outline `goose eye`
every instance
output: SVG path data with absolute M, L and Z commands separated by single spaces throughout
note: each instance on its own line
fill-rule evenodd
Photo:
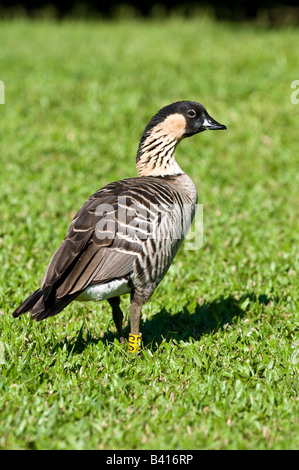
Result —
M 189 109 L 187 113 L 188 115 L 188 116 L 192 118 L 196 116 L 196 114 L 195 110 L 191 109 L 190 110 Z

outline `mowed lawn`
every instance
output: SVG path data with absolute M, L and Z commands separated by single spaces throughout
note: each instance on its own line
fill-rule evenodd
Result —
M 1 22 L 0 27 L 0 79 L 5 83 L 5 104 L 0 104 L 0 218 L 0 448 L 9 449 L 299 449 L 298 365 L 299 357 L 298 312 L 298 237 L 299 104 L 291 103 L 292 82 L 299 79 L 298 30 L 215 23 L 198 18 L 193 20 L 98 22 Z M 160 107 L 183 98 L 203 102 L 211 115 L 229 129 L 224 132 L 206 132 L 182 142 L 176 152 L 178 162 L 195 181 L 203 209 L 203 243 L 201 249 L 189 250 L 183 245 L 171 269 L 142 313 L 143 350 L 139 357 L 130 357 L 119 345 L 108 302 L 70 305 L 57 316 L 37 324 L 27 315 L 15 320 L 10 315 L 25 297 L 38 288 L 49 259 L 64 237 L 72 217 L 91 194 L 110 181 L 135 176 L 135 157 L 139 140 L 146 123 Z M 121 301 L 126 313 L 125 334 L 129 333 L 128 314 L 129 296 Z

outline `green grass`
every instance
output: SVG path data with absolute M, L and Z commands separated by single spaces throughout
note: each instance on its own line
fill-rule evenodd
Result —
M 0 410 L 1 421 L 0 448 L 5 449 L 299 449 L 298 398 L 298 215 L 298 106 L 291 103 L 291 81 L 298 79 L 298 30 L 215 24 L 206 20 L 102 23 L 64 22 L 2 22 L 0 30 L 0 78 L 5 84 L 5 105 L 0 105 L 1 216 L 0 237 Z M 93 192 L 110 181 L 136 175 L 134 161 L 139 138 L 148 119 L 162 106 L 181 98 L 201 101 L 215 119 L 228 126 L 227 132 L 207 132 L 181 143 L 177 151 L 177 160 L 198 186 L 200 203 L 204 204 L 204 241 L 200 251 L 188 251 L 182 247 L 169 273 L 143 311 L 143 350 L 140 357 L 129 357 L 119 345 L 108 303 L 71 304 L 60 315 L 39 324 L 27 316 L 13 320 L 10 313 L 30 293 L 37 288 L 51 256 L 63 238 L 73 215 Z M 129 299 L 124 298 L 123 303 L 127 316 Z M 126 315 L 126 335 L 130 331 Z

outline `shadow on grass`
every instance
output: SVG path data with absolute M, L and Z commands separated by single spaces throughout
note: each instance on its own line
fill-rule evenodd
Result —
M 242 318 L 245 314 L 246 307 L 250 302 L 266 305 L 271 301 L 276 301 L 280 300 L 263 294 L 258 296 L 253 293 L 246 293 L 238 300 L 231 296 L 225 297 L 222 296 L 214 301 L 196 305 L 195 309 L 191 311 L 186 307 L 176 314 L 172 314 L 170 310 L 163 309 L 149 319 L 146 320 L 142 326 L 143 342 L 145 345 L 150 343 L 154 350 L 164 339 L 169 341 L 173 339 L 186 341 L 189 337 L 198 340 L 205 334 L 215 333 L 225 325 L 234 323 L 238 318 Z
M 186 307 L 174 314 L 167 310 L 163 309 L 145 322 L 142 328 L 143 338 L 144 344 L 151 343 L 154 348 L 160 344 L 165 338 L 168 342 L 173 339 L 187 341 L 190 337 L 198 341 L 204 334 L 215 333 L 225 325 L 233 322 L 233 320 L 244 315 L 244 311 L 240 307 L 240 302 L 230 296 L 226 298 L 222 297 L 214 301 L 196 305 L 195 309 L 191 311 Z
M 163 340 L 171 341 L 173 339 L 187 341 L 190 337 L 198 341 L 204 334 L 215 333 L 225 325 L 230 324 L 243 317 L 245 313 L 246 305 L 250 302 L 257 302 L 265 305 L 272 300 L 265 295 L 256 296 L 253 292 L 244 295 L 238 300 L 231 296 L 225 298 L 221 297 L 211 302 L 206 302 L 202 304 L 196 304 L 195 308 L 191 311 L 186 307 L 173 315 L 171 311 L 164 308 L 145 321 L 141 326 L 143 337 L 143 345 L 152 349 L 156 349 Z M 96 344 L 100 341 L 104 343 L 111 343 L 118 337 L 116 333 L 110 330 L 102 337 L 94 337 L 91 330 L 87 330 L 87 335 L 83 338 L 83 324 L 76 336 L 71 339 L 65 338 L 63 342 L 56 343 L 53 350 L 55 350 L 66 345 L 68 351 L 74 354 L 80 354 L 91 344 Z M 124 336 L 128 337 L 130 329 L 128 324 L 124 329 Z
M 174 339 L 178 341 L 182 340 L 187 342 L 190 337 L 198 341 L 204 334 L 215 333 L 225 325 L 234 323 L 238 318 L 242 318 L 245 313 L 246 306 L 251 302 L 267 305 L 270 301 L 277 300 L 264 295 L 257 295 L 253 293 L 247 293 L 238 300 L 231 296 L 226 297 L 221 297 L 211 302 L 206 302 L 202 304 L 196 304 L 195 308 L 191 311 L 186 307 L 175 314 L 172 314 L 171 310 L 162 309 L 150 318 L 145 320 L 141 326 L 143 338 L 143 347 L 149 347 L 154 350 L 159 346 L 163 340 L 170 341 Z M 80 354 L 91 344 L 96 344 L 100 341 L 106 344 L 113 343 L 114 339 L 118 339 L 117 334 L 113 331 L 108 330 L 103 337 L 97 337 L 93 336 L 93 331 L 88 330 L 87 335 L 83 338 L 83 330 L 84 324 L 72 339 L 66 338 L 62 341 L 55 344 L 53 348 L 53 352 L 59 348 L 66 346 L 67 350 L 73 354 Z M 128 324 L 124 329 L 124 336 L 128 337 L 130 329 Z

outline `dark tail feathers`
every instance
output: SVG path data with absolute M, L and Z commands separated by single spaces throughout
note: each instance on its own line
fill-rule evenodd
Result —
M 43 292 L 39 289 L 33 293 L 13 312 L 12 316 L 16 318 L 27 312 L 31 310 L 43 294 Z
M 18 317 L 27 312 L 31 311 L 32 316 L 35 320 L 40 321 L 49 316 L 53 316 L 57 314 L 62 310 L 80 294 L 80 292 L 71 295 L 67 295 L 60 299 L 56 299 L 55 297 L 48 299 L 47 293 L 39 289 L 32 294 L 13 312 L 12 317 Z

